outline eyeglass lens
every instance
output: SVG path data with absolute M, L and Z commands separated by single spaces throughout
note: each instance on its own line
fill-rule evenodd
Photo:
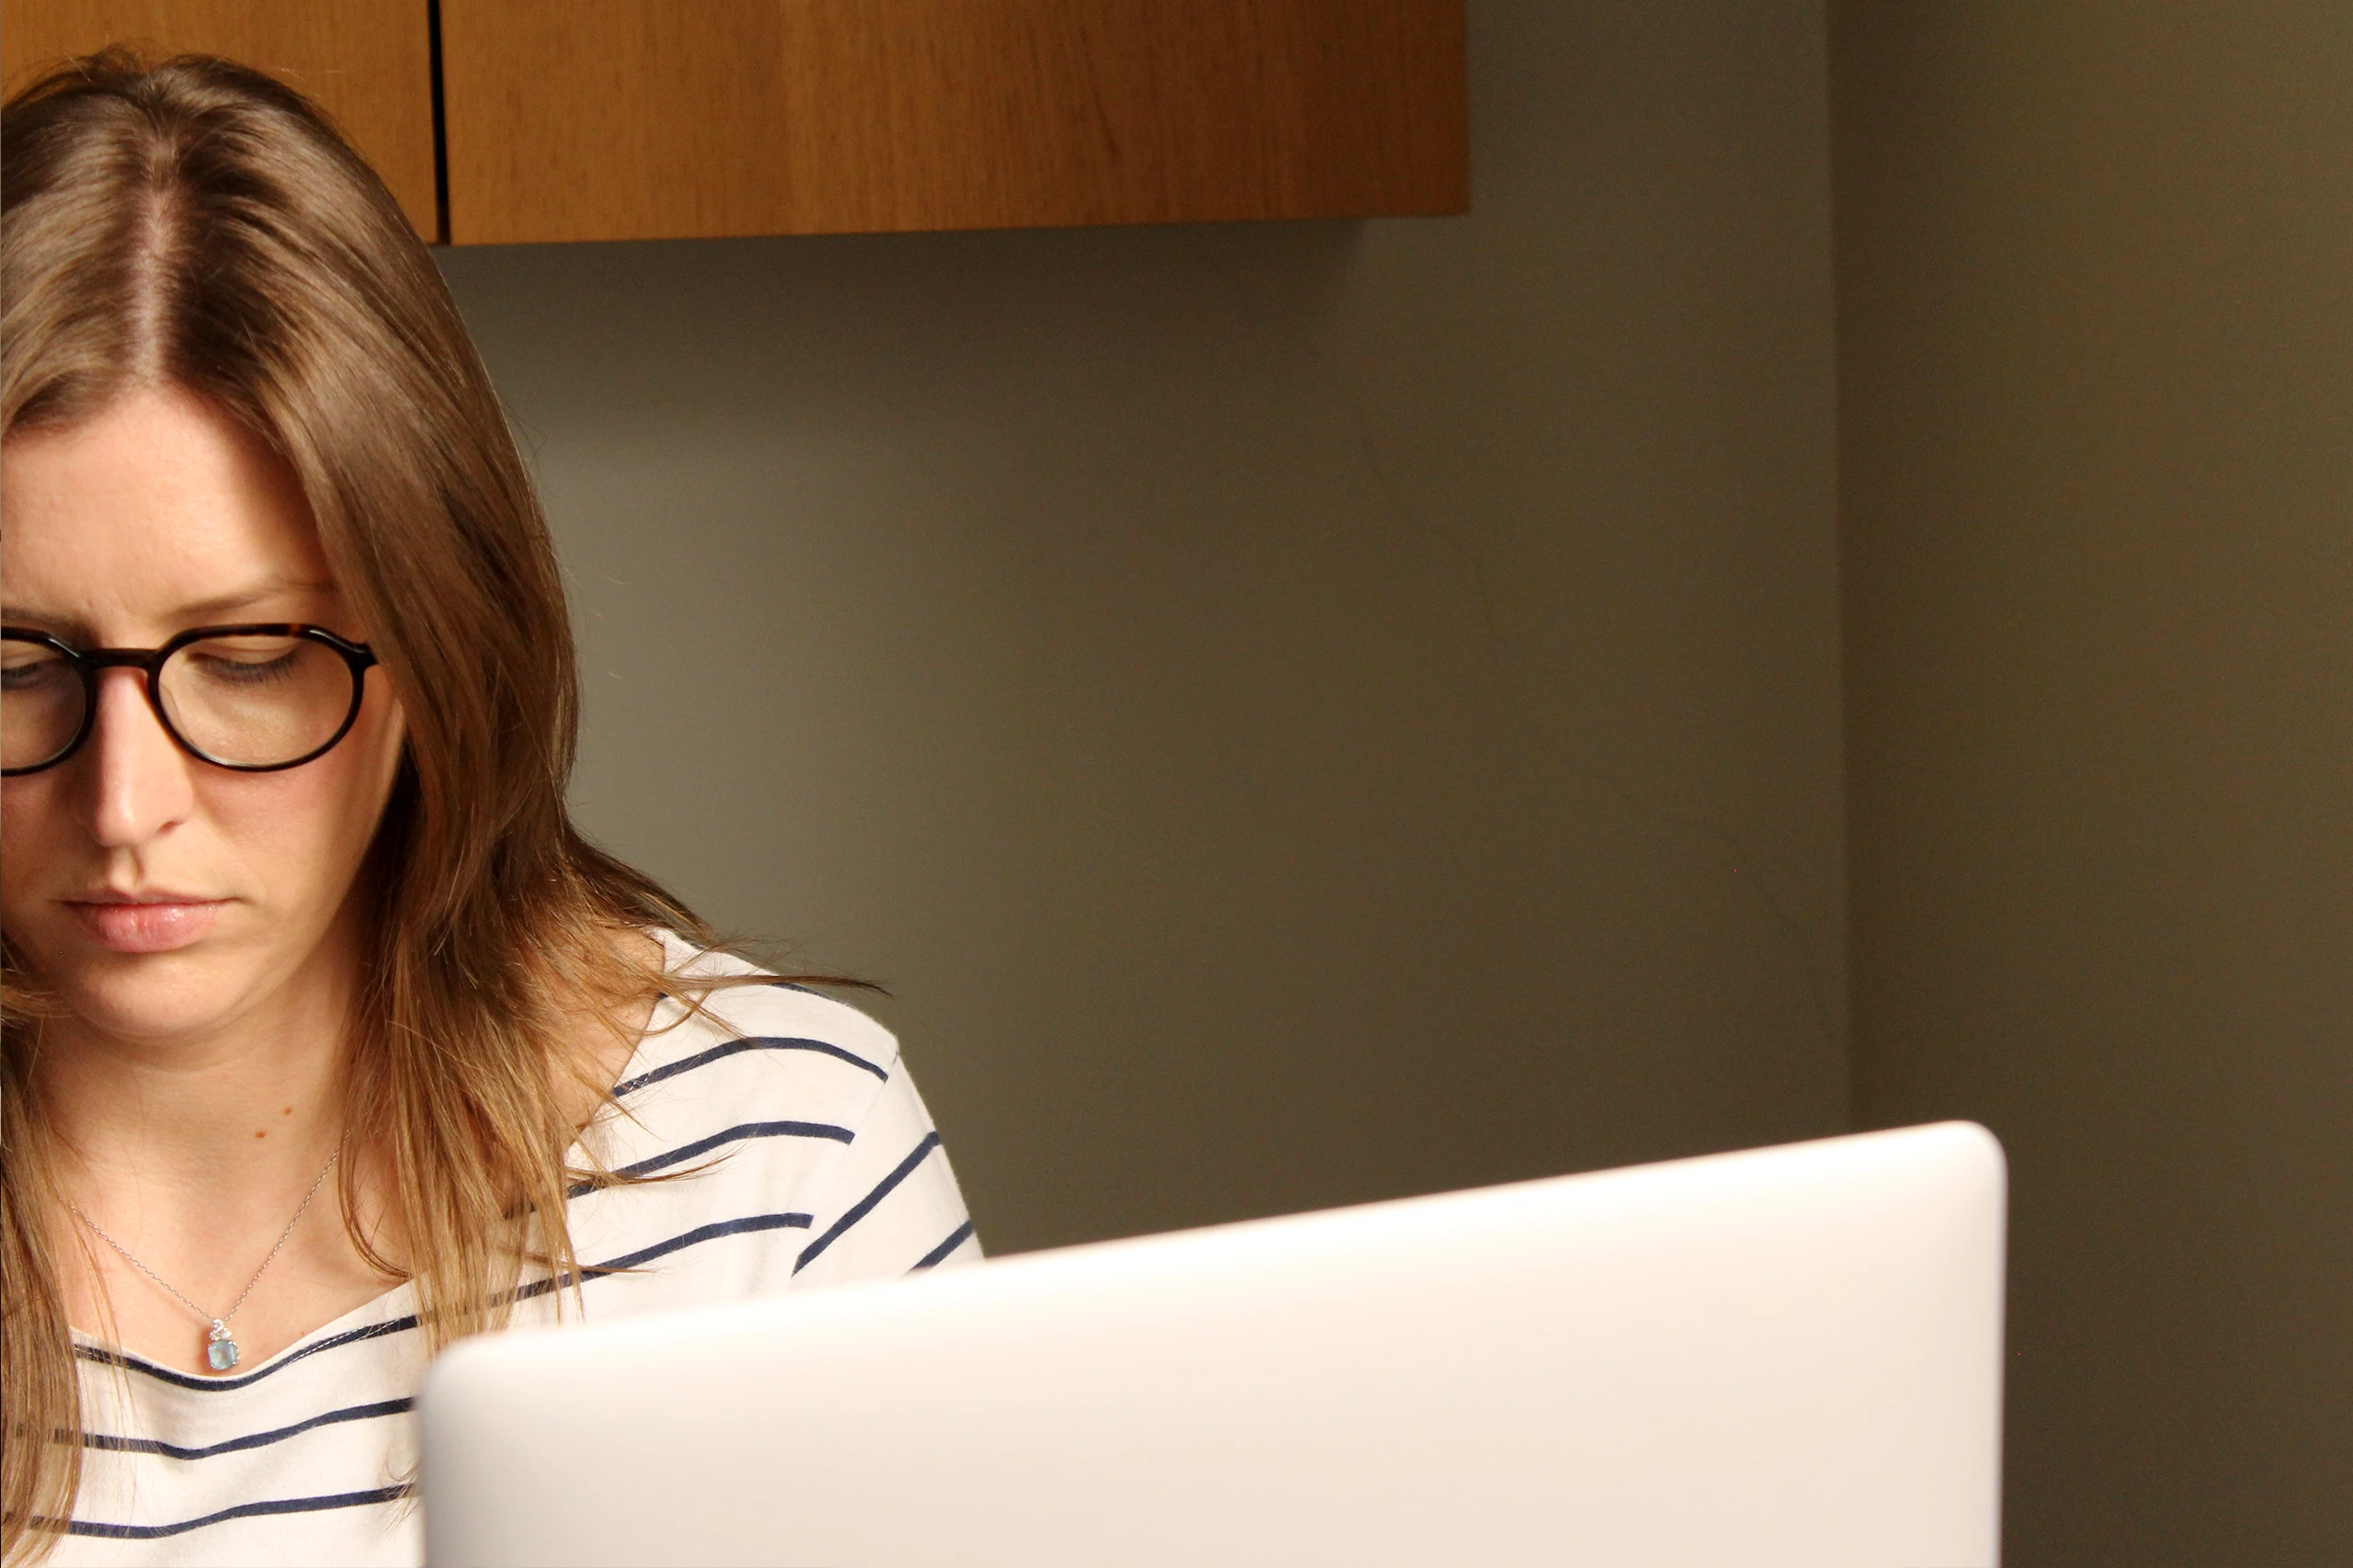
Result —
M 201 640 L 176 650 L 162 666 L 157 689 L 167 724 L 185 745 L 208 760 L 233 767 L 265 768 L 301 759 L 333 741 L 355 705 L 357 672 L 331 647 L 301 636 L 242 633 Z M 85 722 L 89 689 L 72 659 L 44 645 L 10 640 L 0 676 L 0 765 L 11 769 L 40 767 L 71 749 Z

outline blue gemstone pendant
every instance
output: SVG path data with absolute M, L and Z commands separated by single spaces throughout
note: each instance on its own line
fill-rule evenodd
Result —
M 209 1363 L 215 1371 L 227 1371 L 238 1365 L 240 1351 L 226 1323 L 221 1320 L 212 1320 L 207 1350 Z

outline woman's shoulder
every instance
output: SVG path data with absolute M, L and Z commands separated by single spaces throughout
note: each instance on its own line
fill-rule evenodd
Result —
M 767 1293 L 800 1282 L 886 1276 L 978 1254 L 968 1215 L 926 1109 L 907 1075 L 892 1034 L 856 1007 L 764 971 L 733 954 L 702 951 L 665 932 L 665 993 L 608 1108 L 584 1134 L 584 1153 L 616 1176 L 662 1178 L 608 1187 L 585 1184 L 571 1211 L 574 1244 L 594 1267 L 628 1270 L 628 1278 L 600 1275 L 590 1296 L 603 1312 Z
M 783 1098 L 843 1107 L 870 1099 L 900 1071 L 900 1048 L 892 1033 L 863 1011 L 806 985 L 779 977 L 729 951 L 701 949 L 668 931 L 659 931 L 665 972 L 665 992 L 613 1094 L 625 1103 L 662 1085 L 673 1095 L 691 1089 L 695 1097 L 733 1096 L 769 1106 Z

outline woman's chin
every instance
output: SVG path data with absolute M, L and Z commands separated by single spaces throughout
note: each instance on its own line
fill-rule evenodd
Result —
M 250 1005 L 258 978 L 245 954 L 184 948 L 160 953 L 137 955 L 91 954 L 88 961 L 63 966 L 47 982 L 76 1022 L 97 1032 L 123 1040 L 165 1040 L 204 1034 L 236 1017 Z

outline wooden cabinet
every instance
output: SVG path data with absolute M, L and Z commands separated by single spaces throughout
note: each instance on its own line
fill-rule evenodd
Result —
M 1461 0 L 441 0 L 451 232 L 458 242 L 969 228 L 1461 210 L 1468 203 Z
M 0 77 L 11 90 L 43 64 L 118 43 L 131 44 L 153 60 L 190 51 L 225 55 L 278 76 L 324 107 L 382 177 L 422 234 L 438 235 L 430 14 L 428 0 L 0 0 Z
M 1469 201 L 1462 0 L 0 0 L 8 80 L 36 61 L 119 40 L 228 53 L 279 74 L 325 104 L 385 174 L 423 233 L 462 244 L 1454 212 Z M 445 207 L 435 206 L 436 153 L 445 172 Z

